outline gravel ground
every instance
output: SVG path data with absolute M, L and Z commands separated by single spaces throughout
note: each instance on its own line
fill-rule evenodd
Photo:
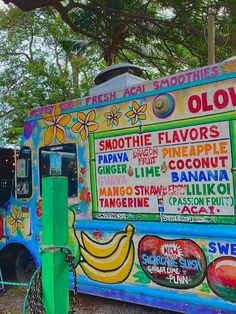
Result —
M 149 307 L 133 304 L 125 302 L 107 299 L 102 298 L 89 295 L 79 294 L 78 295 L 77 312 L 75 313 L 82 314 L 144 314 L 172 314 L 176 312 L 164 311 L 160 310 Z M 0 314 L 22 314 L 22 310 L 26 289 L 24 288 L 13 287 L 9 288 L 6 293 L 0 293 Z

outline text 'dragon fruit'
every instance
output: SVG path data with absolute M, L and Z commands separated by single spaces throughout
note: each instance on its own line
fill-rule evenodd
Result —
M 134 245 L 132 239 L 134 231 L 134 227 L 131 225 L 127 225 L 126 230 L 116 233 L 110 241 L 104 243 L 98 242 L 93 241 L 88 235 L 83 232 L 82 236 L 84 247 L 81 247 L 81 253 L 83 260 L 80 265 L 84 272 L 90 279 L 104 283 L 116 283 L 123 282 L 129 275 L 132 269 L 134 258 Z
M 220 257 L 216 259 L 210 263 L 207 269 L 207 280 L 208 284 L 213 292 L 220 297 L 227 299 L 233 302 L 236 302 L 236 257 L 224 256 L 226 257 Z
M 206 259 L 202 250 L 194 241 L 186 239 L 181 239 L 169 240 L 154 236 L 144 236 L 139 243 L 138 252 L 139 261 L 142 268 L 145 273 L 151 280 L 157 284 L 165 287 L 169 287 L 177 289 L 189 289 L 197 286 L 204 280 L 206 268 Z

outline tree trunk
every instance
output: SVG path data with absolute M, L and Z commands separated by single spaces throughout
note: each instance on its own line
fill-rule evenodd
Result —
M 76 55 L 72 54 L 70 54 L 69 56 L 70 64 L 71 62 L 72 72 L 73 88 L 76 89 L 79 87 L 79 75 L 80 71 L 78 66 L 74 61 L 78 60 L 78 57 Z

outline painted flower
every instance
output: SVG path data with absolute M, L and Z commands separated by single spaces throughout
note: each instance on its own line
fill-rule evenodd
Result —
M 86 172 L 86 168 L 83 167 L 82 166 L 80 170 L 81 174 L 85 174 Z
M 82 139 L 84 142 L 87 138 L 89 133 L 92 133 L 96 131 L 99 125 L 94 121 L 96 116 L 96 114 L 94 110 L 91 110 L 87 115 L 85 114 L 86 113 L 80 112 L 77 114 L 78 122 L 75 123 L 72 127 L 72 131 L 76 133 L 80 133 Z
M 42 214 L 42 199 L 40 199 L 37 206 L 36 213 L 37 217 L 40 218 L 41 218 Z
M 22 215 L 23 215 L 21 210 L 19 209 L 18 211 L 16 207 L 15 207 L 13 208 L 12 209 L 12 217 L 11 215 L 8 219 L 8 223 L 11 225 L 12 229 L 12 233 L 16 233 L 15 232 L 17 228 L 17 227 L 22 228 L 24 228 L 24 223 L 22 221 Z
M 139 106 L 139 104 L 135 101 L 133 101 L 132 105 L 132 109 L 126 113 L 126 116 L 131 119 L 131 123 L 132 125 L 136 124 L 139 120 L 144 120 L 146 119 L 146 115 L 145 112 L 147 108 L 147 104 L 143 103 L 145 104 Z
M 236 72 L 236 62 L 235 60 L 231 60 L 227 62 L 223 65 L 223 71 L 226 73 Z
M 60 143 L 64 143 L 65 141 L 66 133 L 64 127 L 70 122 L 71 116 L 68 114 L 61 115 L 60 105 L 55 105 L 51 114 L 49 113 L 43 114 L 43 119 L 44 123 L 48 126 L 48 128 L 45 135 L 45 145 L 49 145 L 53 142 L 55 137 L 57 138 L 57 139 Z
M 121 112 L 117 112 L 117 109 L 115 105 L 111 108 L 110 112 L 105 112 L 105 114 L 104 115 L 107 120 L 107 124 L 108 126 L 113 125 L 118 126 L 119 124 L 119 118 L 120 118 L 122 114 Z
M 102 238 L 102 234 L 101 231 L 97 230 L 93 233 L 93 236 L 97 241 L 101 239 Z
M 81 177 L 79 177 L 79 183 L 82 184 L 83 182 L 83 178 Z
M 85 188 L 83 188 L 80 196 L 80 200 L 84 201 L 84 203 L 87 203 L 91 201 L 91 193 Z

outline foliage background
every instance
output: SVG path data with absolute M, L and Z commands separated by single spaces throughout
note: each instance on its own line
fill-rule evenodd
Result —
M 23 126 L 23 120 L 31 109 L 68 100 L 86 96 L 93 84 L 93 79 L 99 71 L 114 63 L 127 62 L 139 65 L 144 69 L 144 78 L 149 79 L 156 77 L 168 75 L 189 68 L 207 65 L 207 14 L 209 6 L 214 7 L 216 18 L 216 62 L 226 59 L 235 54 L 236 40 L 236 4 L 235 0 L 223 1 L 216 0 L 212 2 L 206 1 L 167 0 L 163 1 L 123 0 L 101 0 L 87 1 L 56 1 L 54 6 L 25 12 L 12 5 L 0 11 L 0 99 L 1 145 L 18 142 Z

